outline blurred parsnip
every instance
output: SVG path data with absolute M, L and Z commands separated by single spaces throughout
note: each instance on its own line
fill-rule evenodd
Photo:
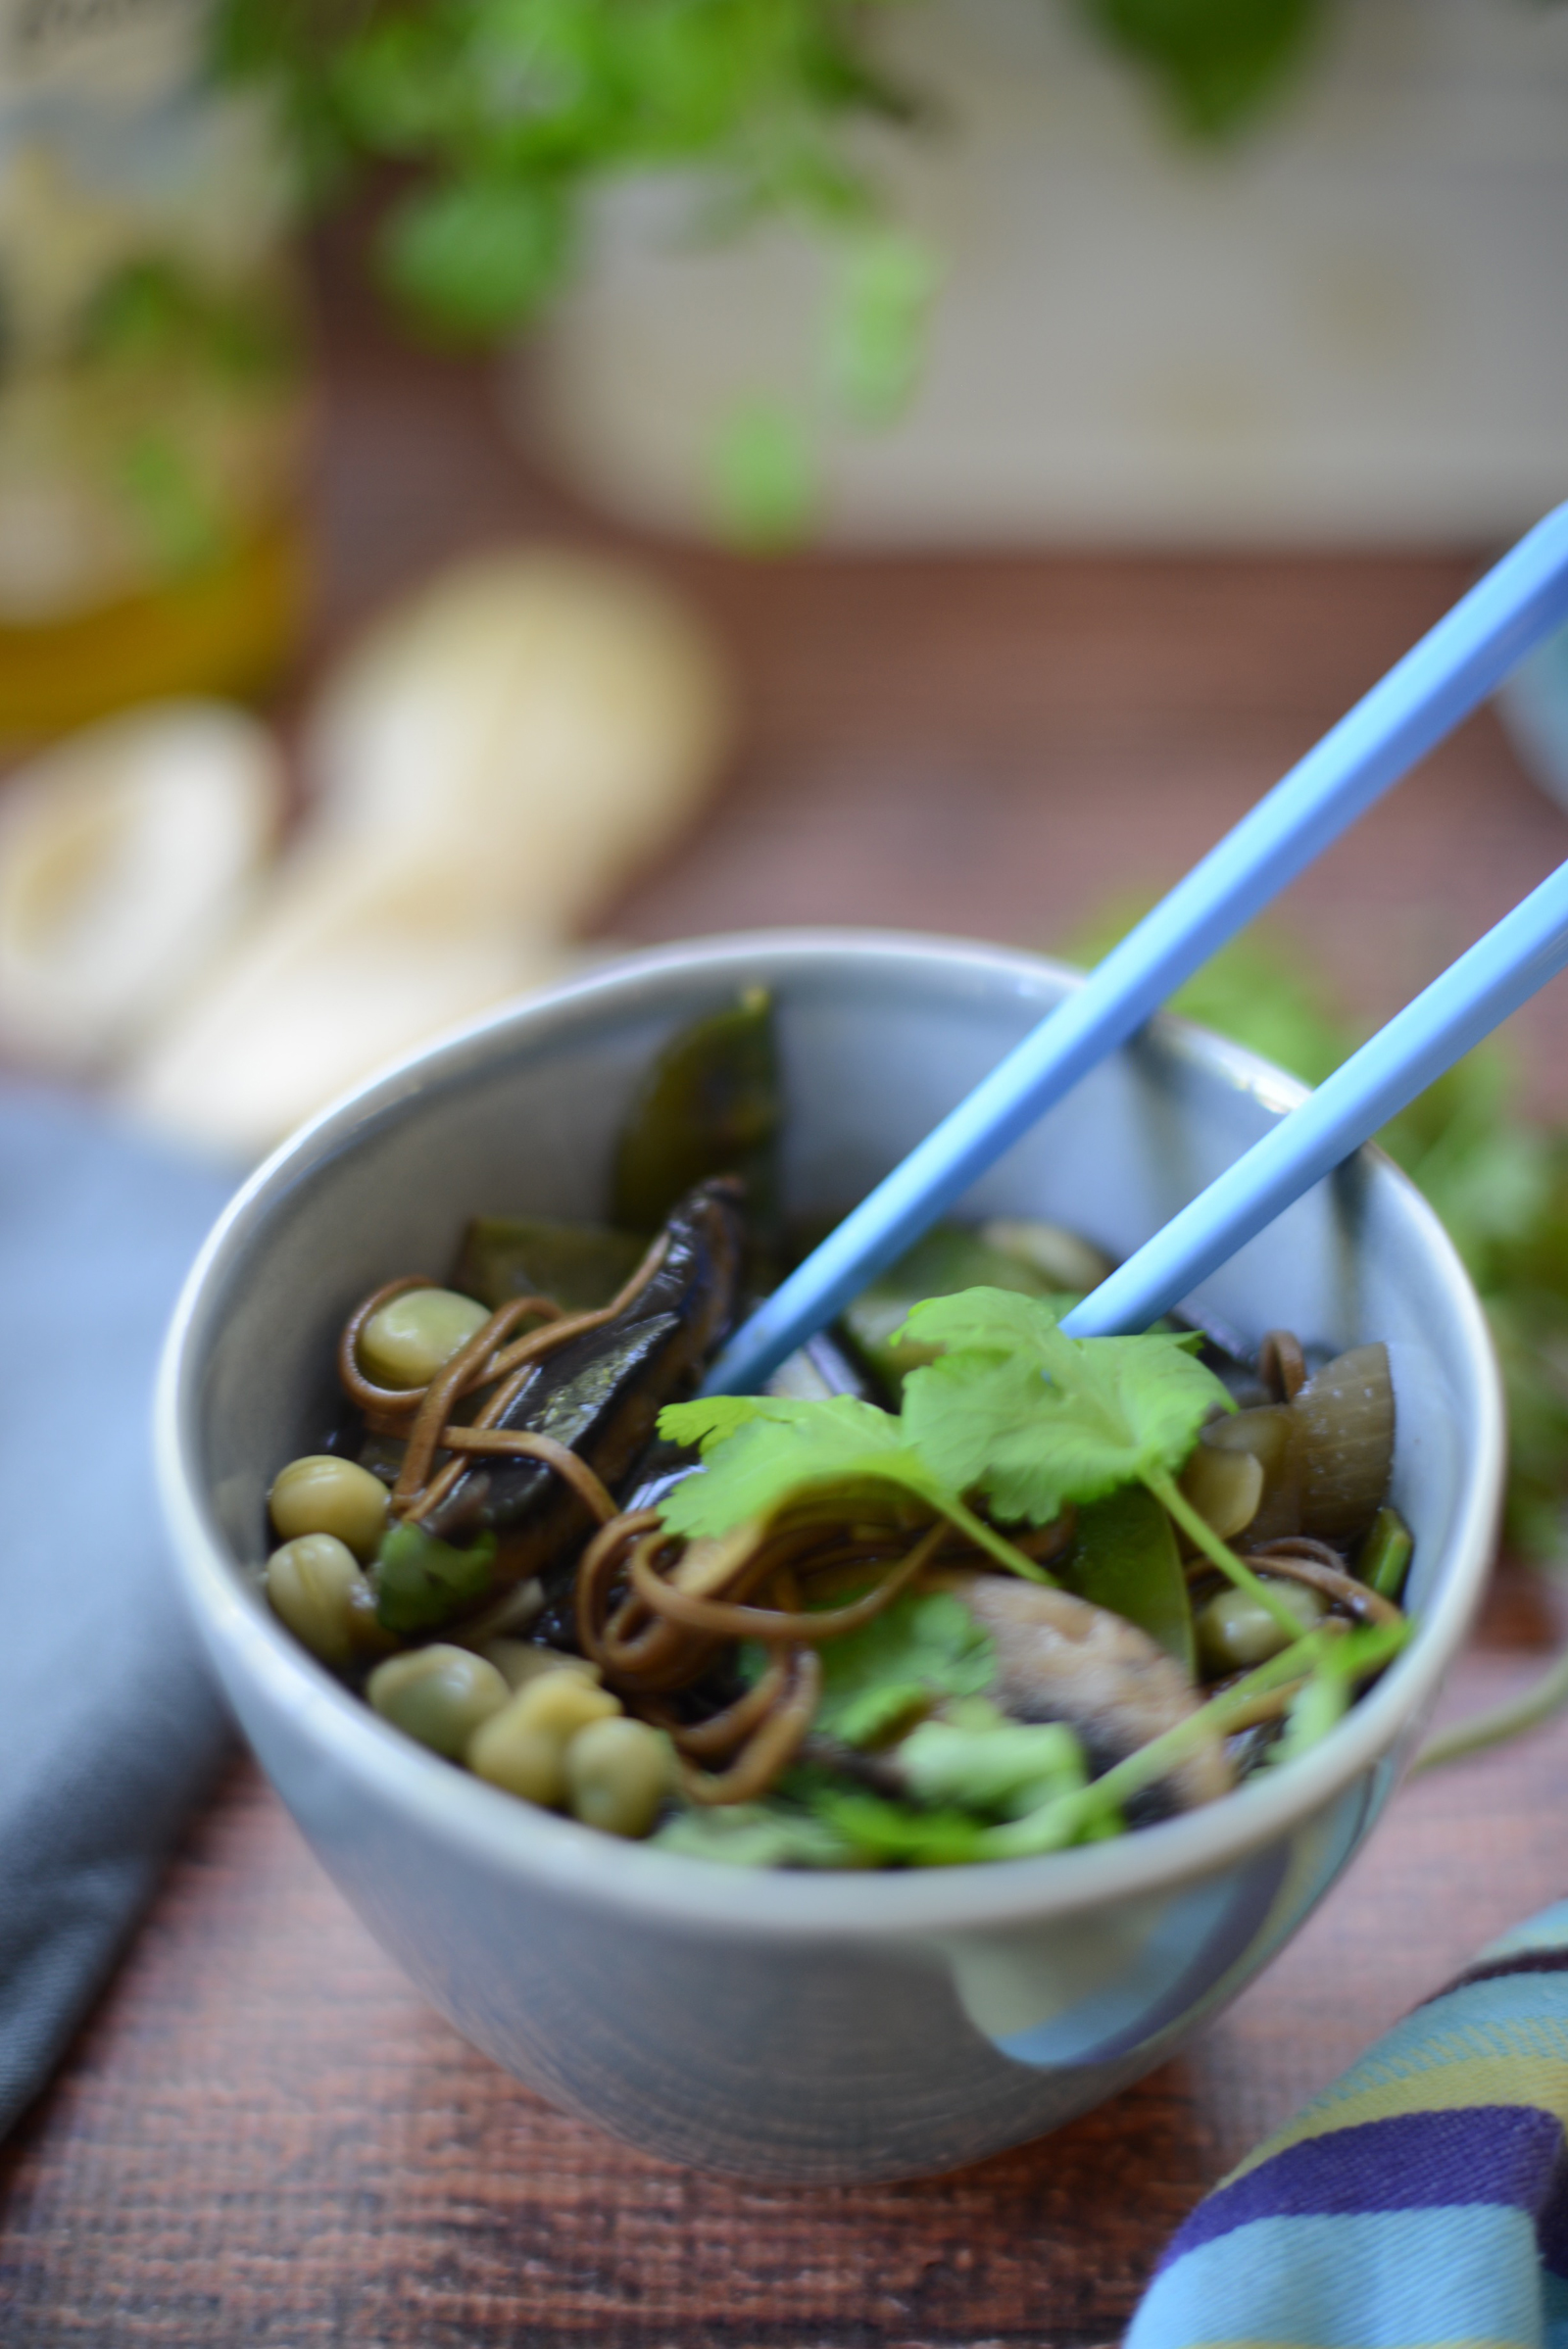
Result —
M 537 549 L 466 562 L 374 626 L 326 686 L 307 733 L 306 763 L 315 788 L 310 821 L 255 916 L 198 981 L 123 1079 L 125 1098 L 160 1125 L 229 1152 L 259 1154 L 338 1091 L 443 1027 L 560 976 L 583 956 L 573 942 L 647 858 L 672 839 L 712 782 L 731 726 L 728 685 L 705 636 L 674 596 L 628 566 L 561 550 Z
M 284 789 L 279 752 L 263 727 L 239 710 L 207 701 L 172 701 L 101 721 L 58 745 L 8 780 L 0 808 L 0 1045 L 21 1059 L 83 1074 L 98 1071 L 149 1031 L 248 908 L 281 824 Z

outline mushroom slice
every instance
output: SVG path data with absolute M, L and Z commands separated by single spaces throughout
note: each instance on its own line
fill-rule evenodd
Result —
M 997 1675 L 989 1694 L 1007 1715 L 1024 1722 L 1064 1721 L 1079 1734 L 1097 1770 L 1103 1770 L 1200 1709 L 1201 1699 L 1179 1665 L 1132 1623 L 1067 1592 L 986 1571 L 963 1570 L 925 1577 L 925 1587 L 941 1587 L 956 1594 L 997 1644 Z M 1160 1784 L 1166 1808 L 1192 1809 L 1228 1791 L 1233 1778 L 1221 1738 L 1214 1737 L 1191 1754 Z

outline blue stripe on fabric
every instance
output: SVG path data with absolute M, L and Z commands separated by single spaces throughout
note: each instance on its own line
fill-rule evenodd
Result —
M 1489 2203 L 1515 2206 L 1535 2216 L 1545 2202 L 1563 2147 L 1563 2129 L 1552 2115 L 1525 2105 L 1460 2107 L 1375 2120 L 1299 2141 L 1205 2198 L 1177 2234 L 1162 2265 L 1255 2220 L 1273 2216 L 1392 2212 Z
M 1466 2031 L 1540 2025 L 1558 2053 L 1568 2052 L 1568 1979 L 1557 1973 L 1527 1972 L 1495 1976 L 1444 1990 L 1404 2017 L 1359 2057 L 1326 2093 L 1332 2098 L 1370 2070 L 1381 2071 L 1393 2060 L 1404 2066 L 1430 2048 L 1438 2050 L 1434 2061 L 1443 2062 L 1452 2035 Z
M 1484 2056 L 1507 2057 L 1519 2063 L 1522 2088 L 1527 2084 L 1530 2056 L 1568 2058 L 1568 1985 L 1561 1977 L 1530 1974 L 1494 1979 L 1455 1989 L 1428 2003 L 1398 2023 L 1303 2110 L 1301 2118 L 1321 2116 L 1320 2127 L 1331 2128 L 1333 2111 L 1346 2099 L 1381 2082 L 1438 2072 L 1450 2060 Z M 1534 2044 L 1510 2043 L 1493 2034 L 1533 2031 Z
M 1438 2033 L 1462 2025 L 1539 2021 L 1561 2028 L 1568 2045 L 1568 1980 L 1560 1973 L 1519 1972 L 1463 1983 L 1433 1998 L 1404 2019 L 1368 2053 L 1378 2055 L 1396 2034 L 1418 2033 L 1426 2027 Z
M 1416 2345 L 1470 2340 L 1508 2349 L 1542 2349 L 1542 2286 L 1531 2221 L 1519 2212 L 1482 2204 L 1468 2208 L 1349 2216 L 1263 2219 L 1200 2247 L 1157 2276 L 1135 2316 L 1124 2349 L 1194 2349 L 1230 2340 L 1292 2349 L 1416 2349 Z
M 1522 1924 L 1499 1936 L 1478 1953 L 1474 1963 L 1482 1963 L 1539 1947 L 1548 1947 L 1556 1943 L 1568 1943 L 1568 1898 L 1540 1912 Z

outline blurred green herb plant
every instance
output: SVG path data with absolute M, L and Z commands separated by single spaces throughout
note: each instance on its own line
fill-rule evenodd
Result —
M 1377 1139 L 1421 1188 L 1445 1223 L 1487 1307 L 1503 1374 L 1509 1414 L 1510 1459 L 1504 1533 L 1512 1552 L 1541 1563 L 1562 1563 L 1568 1555 L 1568 1134 L 1530 1123 L 1519 1113 L 1517 1069 L 1505 1043 L 1494 1038 L 1466 1056 L 1387 1127 Z M 1252 931 L 1218 954 L 1172 1001 L 1172 1008 L 1262 1053 L 1312 1085 L 1322 1081 L 1362 1040 L 1361 1032 L 1340 1014 L 1324 982 L 1287 939 L 1265 928 Z M 1077 960 L 1096 961 L 1145 908 L 1119 905 L 1073 941 L 1069 951 Z
M 706 190 L 708 225 L 728 232 L 769 215 L 799 221 L 822 243 L 829 264 L 820 368 L 824 413 L 868 428 L 895 417 L 917 383 L 939 270 L 934 253 L 891 219 L 868 159 L 867 126 L 911 133 L 939 119 L 942 95 L 904 89 L 881 62 L 878 22 L 916 0 L 219 0 L 216 63 L 227 77 L 268 81 L 276 92 L 307 190 L 322 205 L 342 197 L 366 164 L 393 167 L 397 182 L 378 230 L 376 268 L 402 312 L 428 334 L 452 344 L 491 342 L 535 318 L 570 277 L 595 191 L 631 173 L 678 174 Z M 1331 0 L 1036 0 L 1067 8 L 1152 83 L 1168 118 L 1187 135 L 1213 143 L 1250 127 L 1306 60 Z M 732 531 L 764 546 L 801 534 L 811 509 L 813 420 L 761 397 L 741 407 L 715 449 L 715 497 Z

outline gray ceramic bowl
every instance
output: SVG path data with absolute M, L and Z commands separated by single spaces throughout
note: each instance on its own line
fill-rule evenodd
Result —
M 269 1478 L 290 1456 L 316 1447 L 333 1409 L 332 1341 L 351 1302 L 397 1271 L 444 1271 L 468 1211 L 601 1212 L 612 1140 L 639 1071 L 670 1031 L 756 982 L 776 992 L 789 1093 L 787 1186 L 794 1208 L 820 1213 L 852 1204 L 1073 982 L 1041 959 L 974 945 L 887 934 L 759 934 L 655 952 L 484 1020 L 371 1083 L 294 1138 L 246 1187 L 210 1240 L 180 1304 L 163 1372 L 158 1440 L 167 1505 L 199 1627 L 259 1757 L 327 1869 L 381 1941 L 458 2030 L 551 2099 L 667 2158 L 773 2180 L 864 2180 L 940 2171 L 1046 2131 L 1149 2069 L 1253 1978 L 1344 1868 L 1386 1800 L 1473 1611 L 1492 1542 L 1504 1454 L 1498 1384 L 1480 1307 L 1441 1228 L 1408 1182 L 1367 1150 L 1213 1277 L 1201 1302 L 1250 1340 L 1274 1323 L 1334 1348 L 1375 1336 L 1391 1346 L 1398 1420 L 1395 1496 L 1415 1529 L 1418 1638 L 1332 1737 L 1297 1765 L 1211 1807 L 1115 1841 L 1020 1863 L 877 1876 L 755 1875 L 624 1845 L 513 1800 L 404 1739 L 335 1683 L 272 1619 L 257 1591 Z M 1064 1102 L 976 1189 L 968 1208 L 1055 1218 L 1125 1254 L 1298 1098 L 1294 1081 L 1191 1026 L 1161 1021 Z

